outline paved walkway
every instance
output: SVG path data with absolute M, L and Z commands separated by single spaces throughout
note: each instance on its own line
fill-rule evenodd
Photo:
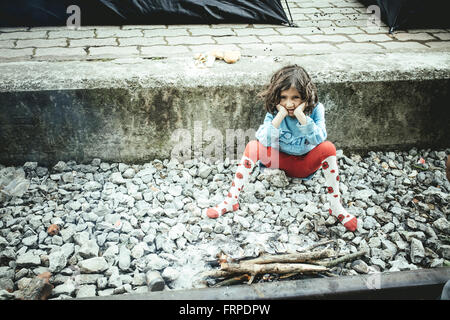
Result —
M 107 26 L 95 27 L 83 26 L 79 29 L 75 30 L 64 27 L 8 28 L 0 29 L 0 62 L 18 61 L 87 60 L 97 60 L 135 57 L 154 58 L 191 55 L 212 49 L 227 50 L 240 50 L 243 56 L 299 56 L 315 54 L 345 53 L 434 52 L 450 52 L 450 29 L 432 29 L 401 31 L 389 36 L 387 26 L 383 23 L 375 24 L 375 16 L 357 0 L 310 1 L 300 0 L 288 0 L 294 21 L 299 28 L 276 25 L 227 24 L 213 25 L 149 25 Z

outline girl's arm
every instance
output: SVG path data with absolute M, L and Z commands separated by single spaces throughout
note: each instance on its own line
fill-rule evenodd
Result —
M 323 105 L 319 104 L 316 108 L 312 117 L 307 117 L 303 112 L 303 108 L 298 107 L 294 110 L 294 114 L 297 118 L 299 122 L 297 126 L 302 134 L 304 135 L 306 140 L 307 140 L 312 144 L 317 145 L 326 140 L 327 134 L 325 122 L 324 111 Z M 300 110 L 297 111 L 297 109 L 302 109 Z
M 277 105 L 278 114 L 277 112 L 277 114 L 272 121 L 272 125 L 276 128 L 278 129 L 280 125 L 284 118 L 288 115 L 288 111 L 283 106 L 279 105 Z
M 263 123 L 256 132 L 255 136 L 258 141 L 266 147 L 272 147 L 278 150 L 279 144 L 279 138 L 280 132 L 279 127 L 281 122 L 284 118 L 280 120 L 281 116 L 279 116 L 280 111 L 275 118 L 271 113 L 267 113 Z M 273 123 L 274 121 L 276 125 L 279 120 L 278 127 L 275 127 Z
M 304 114 L 304 108 L 306 107 L 306 103 L 302 103 L 301 105 L 294 110 L 294 114 L 301 125 L 306 125 L 307 123 L 307 119 L 305 115 Z

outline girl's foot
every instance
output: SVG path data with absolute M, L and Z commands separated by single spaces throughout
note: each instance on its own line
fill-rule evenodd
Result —
M 239 208 L 239 204 L 237 202 L 234 204 L 228 203 L 226 198 L 222 203 L 213 208 L 208 208 L 206 212 L 206 215 L 210 218 L 217 218 L 221 215 L 225 214 L 226 212 L 235 211 Z
M 354 232 L 357 228 L 357 221 L 356 217 L 346 212 L 347 211 L 341 207 L 341 210 L 337 210 L 329 209 L 329 213 L 334 216 L 345 226 L 348 231 Z
M 226 212 L 235 211 L 239 208 L 238 200 L 239 194 L 242 190 L 250 175 L 253 169 L 255 164 L 249 157 L 243 156 L 239 164 L 233 181 L 230 189 L 224 201 L 212 208 L 208 208 L 206 211 L 206 215 L 210 218 L 217 218 L 221 215 L 225 214 Z

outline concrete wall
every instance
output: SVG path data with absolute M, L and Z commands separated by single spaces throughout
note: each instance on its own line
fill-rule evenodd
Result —
M 218 79 L 207 82 L 207 77 L 191 75 L 163 82 L 153 79 L 151 85 L 129 76 L 127 82 L 111 85 L 69 85 L 65 82 L 42 87 L 43 79 L 37 87 L 32 87 L 35 81 L 21 87 L 14 87 L 14 82 L 5 83 L 0 93 L 0 163 L 20 165 L 27 161 L 37 161 L 42 165 L 51 165 L 60 160 L 69 161 L 88 162 L 95 158 L 113 162 L 141 163 L 156 158 L 169 158 L 174 147 L 182 141 L 206 148 L 213 142 L 223 150 L 216 157 L 236 157 L 226 136 L 234 135 L 242 139 L 246 133 L 251 136 L 262 122 L 265 112 L 256 95 L 261 88 L 267 78 L 280 65 L 273 65 L 257 73 L 248 73 L 247 82 L 241 79 L 246 77 L 245 70 L 238 74 L 242 78 L 233 84 L 233 74 L 220 74 L 228 80 Z M 413 146 L 436 148 L 449 146 L 450 118 L 448 108 L 450 81 L 447 70 L 444 76 L 385 78 L 374 75 L 361 78 L 323 78 L 311 73 L 318 86 L 320 100 L 325 106 L 329 138 L 339 149 L 359 151 L 386 149 L 407 149 Z M 193 78 L 200 82 L 192 83 Z

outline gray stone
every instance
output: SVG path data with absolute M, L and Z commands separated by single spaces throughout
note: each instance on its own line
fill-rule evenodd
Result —
M 185 228 L 184 224 L 178 223 L 169 230 L 168 237 L 173 240 L 175 240 L 181 237 L 186 230 L 186 226 Z
M 62 172 L 68 170 L 69 168 L 65 162 L 63 161 L 58 161 L 58 163 L 53 166 L 53 171 L 60 172 Z
M 134 169 L 133 168 L 129 168 L 125 170 L 122 174 L 123 178 L 130 179 L 132 179 L 135 175 L 136 174 Z
M 113 295 L 114 291 L 114 288 L 107 288 L 109 289 L 102 290 L 97 292 L 98 296 L 109 296 Z
M 18 169 L 12 168 L 7 168 L 0 170 L 0 187 L 2 191 L 1 195 L 5 194 L 11 197 L 22 197 L 28 189 L 30 185 L 30 181 L 25 178 L 25 173 L 22 168 Z
M 203 164 L 199 167 L 198 172 L 198 176 L 204 179 L 205 179 L 209 176 L 212 171 L 212 168 L 210 166 Z
M 303 208 L 303 211 L 310 214 L 315 214 L 319 212 L 319 210 L 315 204 L 311 202 Z
M 395 170 L 391 170 L 391 172 L 394 176 L 399 177 L 400 177 L 405 174 L 402 170 L 394 169 Z
M 0 268 L 0 278 L 5 278 L 14 279 L 14 276 L 15 274 L 13 269 L 7 266 L 3 266 L 1 267 Z
M 450 234 L 450 225 L 449 221 L 445 218 L 440 218 L 433 222 L 433 227 L 444 233 Z
M 145 242 L 141 242 L 137 244 L 136 244 L 131 251 L 131 255 L 134 259 L 138 259 L 145 255 L 144 254 L 144 253 L 147 248 L 148 250 L 148 246 Z
M 22 243 L 26 246 L 30 247 L 36 245 L 37 245 L 38 236 L 37 235 L 33 235 L 22 239 Z
M 82 246 L 88 241 L 89 241 L 90 236 L 88 232 L 82 231 L 84 232 L 75 233 L 73 236 L 74 240 L 77 245 Z
M 119 287 L 114 289 L 113 294 L 117 295 L 127 293 L 132 292 L 132 288 L 130 284 L 125 284 Z
M 146 256 L 147 264 L 147 268 L 151 270 L 153 270 L 160 271 L 169 266 L 169 262 L 155 254 L 150 254 Z
M 72 172 L 69 172 L 62 174 L 61 179 L 66 183 L 73 183 L 74 181 L 74 177 Z
M 126 182 L 126 181 L 122 176 L 120 172 L 116 172 L 112 173 L 109 180 L 113 183 L 116 184 L 125 184 Z
M 404 238 L 405 240 L 409 242 L 413 238 L 415 238 L 421 241 L 425 241 L 426 237 L 426 235 L 421 231 L 412 232 L 406 231 L 399 231 L 399 235 L 400 233 Z
M 102 185 L 98 182 L 96 181 L 89 181 L 83 185 L 83 190 L 88 191 L 93 191 L 102 189 Z
M 208 233 L 212 233 L 214 229 L 215 223 L 214 221 L 210 220 L 203 220 L 199 222 L 199 223 L 201 230 L 202 231 Z
M 31 171 L 36 170 L 38 166 L 38 163 L 36 162 L 25 162 L 23 166 L 23 169 L 28 172 Z
M 0 278 L 0 290 L 4 290 L 13 291 L 14 289 L 14 284 L 13 280 L 4 278 Z
M 376 218 L 385 223 L 388 223 L 392 221 L 392 213 L 388 212 L 389 211 L 384 211 L 380 209 L 376 211 Z
M 412 270 L 414 269 L 414 265 L 410 264 L 403 258 L 397 258 L 396 260 L 388 262 L 391 266 L 390 270 L 393 271 L 397 271 Z
M 79 267 L 81 272 L 86 273 L 99 273 L 107 269 L 108 268 L 108 264 L 105 259 L 106 258 L 100 257 L 96 257 L 85 260 L 83 260 L 78 263 L 78 267 Z
M 60 230 L 60 234 L 62 238 L 63 242 L 69 242 L 72 237 L 75 233 L 75 228 L 72 224 L 68 224 L 70 225 L 66 225 L 63 229 Z
M 182 194 L 182 190 L 183 190 L 182 186 L 178 185 L 174 185 L 176 186 L 170 186 L 168 190 L 169 194 L 175 197 L 177 197 L 181 195 Z
M 31 283 L 32 279 L 30 278 L 22 278 L 15 283 L 17 283 L 17 287 L 19 290 L 23 290 Z
M 368 266 L 364 261 L 360 260 L 355 260 L 352 264 L 351 266 L 353 270 L 357 271 L 359 273 L 367 274 L 369 270 L 368 267 Z
M 122 245 L 119 250 L 119 260 L 118 265 L 121 270 L 126 271 L 130 268 L 131 260 L 131 253 L 129 249 L 124 245 Z
M 381 242 L 380 238 L 376 237 L 372 237 L 370 238 L 368 243 L 369 247 L 374 248 L 379 248 L 381 246 Z
M 103 277 L 101 274 L 78 274 L 78 270 L 76 270 L 76 274 L 74 277 L 76 283 L 80 285 L 92 284 L 96 284 L 97 283 L 99 279 Z
M 364 219 L 363 226 L 366 229 L 370 229 L 368 230 L 375 229 L 377 226 L 378 222 L 372 217 L 369 216 Z
M 423 245 L 421 241 L 415 238 L 412 238 L 411 240 L 410 255 L 411 261 L 414 263 L 420 263 L 425 256 L 425 251 Z
M 75 245 L 72 243 L 64 243 L 61 247 L 61 251 L 63 252 L 67 259 L 69 259 L 74 252 L 75 248 Z
M 85 241 L 80 248 L 78 252 L 78 253 L 81 257 L 86 258 L 96 257 L 98 256 L 99 248 L 95 239 L 90 239 L 92 240 Z
M 388 251 L 390 256 L 393 257 L 397 252 L 397 246 L 392 242 L 386 239 L 383 239 L 381 240 L 382 248 Z
M 414 220 L 409 218 L 406 220 L 406 224 L 410 229 L 415 230 L 416 230 L 418 226 L 417 227 L 417 222 Z
M 0 292 L 0 300 L 10 300 L 15 299 L 15 294 L 13 293 L 8 292 L 7 290 L 1 289 Z
M 108 285 L 111 287 L 118 288 L 122 286 L 123 284 L 122 280 L 118 271 L 116 271 L 112 273 L 108 279 Z
M 135 270 L 132 282 L 133 287 L 134 286 L 141 286 L 146 285 L 146 275 L 145 273 L 141 273 L 136 270 Z
M 444 262 L 444 259 L 433 259 L 430 264 L 429 267 L 431 268 L 435 268 L 442 267 Z
M 81 208 L 81 203 L 77 201 L 76 201 L 69 203 L 69 206 L 72 210 L 77 211 Z
M 387 234 L 388 233 L 390 233 L 395 230 L 395 225 L 391 222 L 386 223 L 382 228 L 381 228 L 383 232 Z
M 113 262 L 116 256 L 117 256 L 119 252 L 119 248 L 116 244 L 112 244 L 103 252 L 102 256 L 107 260 Z
M 376 195 L 375 191 L 374 191 L 370 189 L 362 189 L 364 190 L 359 190 L 354 193 L 353 196 L 355 199 L 364 201 L 369 199 L 372 196 Z
M 173 281 L 177 279 L 180 275 L 180 270 L 179 272 L 176 268 L 170 267 L 166 267 L 168 268 L 165 268 L 161 276 L 168 281 Z
M 129 221 L 125 220 L 122 220 L 122 224 L 121 231 L 124 233 L 131 233 L 133 230 L 133 228 Z
M 52 291 L 52 295 L 56 295 L 65 294 L 70 296 L 75 292 L 76 288 L 76 286 L 74 282 L 70 279 L 64 283 L 55 287 Z
M 439 249 L 439 251 L 443 258 L 447 260 L 450 260 L 450 245 L 441 245 Z
M 384 261 L 379 258 L 375 257 L 371 257 L 370 262 L 374 265 L 380 267 L 383 271 L 386 267 L 386 265 Z
M 65 268 L 67 264 L 67 257 L 64 251 L 60 250 L 59 250 L 51 253 L 50 252 L 49 259 L 49 271 L 53 273 L 58 272 Z
M 38 266 L 41 264 L 41 260 L 39 256 L 30 251 L 29 251 L 25 253 L 17 256 L 17 258 L 16 262 L 18 267 L 27 267 Z
M 97 289 L 95 285 L 83 285 L 85 286 L 80 286 L 76 294 L 76 298 L 83 298 L 92 297 L 96 296 L 96 293 Z
M 108 283 L 108 279 L 105 277 L 99 277 L 97 280 L 97 288 L 100 289 L 104 289 L 106 288 Z
M 268 169 L 264 171 L 264 177 L 266 181 L 267 181 L 273 186 L 281 188 L 287 187 L 289 184 L 289 182 L 284 171 L 283 170 L 275 169 Z

